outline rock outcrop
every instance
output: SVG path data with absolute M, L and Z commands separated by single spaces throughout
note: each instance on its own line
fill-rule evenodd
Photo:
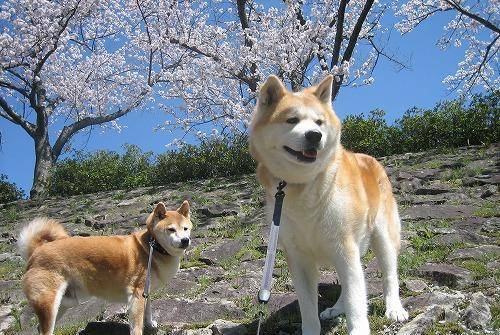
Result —
M 265 316 L 263 326 L 264 334 L 300 334 L 300 318 L 296 297 L 283 254 L 278 252 L 271 302 L 264 309 L 256 305 L 256 296 L 260 283 L 269 227 L 264 214 L 264 194 L 253 175 L 224 179 L 218 179 L 51 199 L 41 202 L 24 200 L 0 206 L 0 334 L 36 334 L 36 320 L 21 291 L 20 281 L 25 265 L 15 248 L 16 239 L 22 226 L 38 215 L 59 219 L 72 235 L 125 234 L 144 227 L 145 220 L 154 203 L 165 200 L 168 208 L 176 208 L 184 198 L 191 201 L 195 226 L 193 244 L 182 263 L 182 268 L 170 285 L 152 294 L 154 315 L 160 326 L 156 334 L 210 335 L 221 334 L 254 334 L 261 310 Z M 373 334 L 450 334 L 473 333 L 480 334 L 498 332 L 500 303 L 500 213 L 498 185 L 500 181 L 500 151 L 498 145 L 487 147 L 469 147 L 440 152 L 413 153 L 382 158 L 393 185 L 403 221 L 402 250 L 399 260 L 401 288 L 404 304 L 410 313 L 410 321 L 403 323 L 389 322 L 384 316 L 381 279 L 376 260 L 370 251 L 364 257 L 365 271 L 370 302 L 370 322 Z M 58 323 L 58 334 L 128 334 L 127 315 L 123 305 L 111 304 L 93 298 L 68 311 Z M 319 288 L 319 311 L 334 304 L 341 291 L 334 269 L 324 269 L 321 273 Z M 345 334 L 346 328 L 343 317 L 322 324 L 323 334 Z

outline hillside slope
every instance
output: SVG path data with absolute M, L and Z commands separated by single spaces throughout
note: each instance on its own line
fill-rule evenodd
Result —
M 43 202 L 21 201 L 0 207 L 0 334 L 35 334 L 37 323 L 20 289 L 20 279 L 25 265 L 15 249 L 15 241 L 22 226 L 36 216 L 47 216 L 59 219 L 73 235 L 123 234 L 144 227 L 144 222 L 154 203 L 165 200 L 168 208 L 176 208 L 184 198 L 191 201 L 195 226 L 193 244 L 182 264 L 182 268 L 171 284 L 153 295 L 153 313 L 160 326 L 159 334 L 253 334 L 259 309 L 254 302 L 260 284 L 269 222 L 265 222 L 263 191 L 252 175 L 228 179 L 217 179 L 124 191 L 109 192 L 63 198 L 52 198 Z M 500 211 L 498 186 L 500 182 L 500 152 L 498 144 L 487 148 L 470 147 L 451 150 L 445 153 L 431 152 L 394 156 L 381 159 L 393 183 L 403 221 L 402 250 L 400 261 L 401 292 L 412 319 L 405 323 L 393 323 L 384 318 L 381 279 L 372 253 L 365 254 L 364 261 L 370 300 L 370 322 L 373 334 L 449 334 L 498 332 L 500 325 Z M 59 323 L 56 334 L 129 334 L 124 306 L 105 303 L 95 298 L 69 310 Z M 296 334 L 300 326 L 298 306 L 284 258 L 280 251 L 277 258 L 273 294 L 266 313 L 265 334 Z M 340 291 L 334 271 L 324 269 L 320 282 L 320 310 L 333 305 Z M 339 319 L 323 324 L 324 334 L 345 334 L 345 320 Z

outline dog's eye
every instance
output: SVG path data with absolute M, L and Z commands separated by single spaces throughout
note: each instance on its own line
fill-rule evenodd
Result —
M 292 124 L 297 124 L 299 122 L 299 118 L 297 117 L 290 117 L 292 118 L 288 118 L 286 121 L 287 123 Z
M 323 124 L 323 120 L 317 120 L 315 123 L 320 126 Z
M 175 228 L 168 228 L 168 231 L 171 232 L 176 232 Z
M 187 231 L 189 229 L 186 227 L 184 227 L 184 231 Z

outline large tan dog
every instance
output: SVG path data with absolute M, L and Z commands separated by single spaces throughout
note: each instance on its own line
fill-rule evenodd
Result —
M 326 319 L 345 313 L 349 334 L 370 334 L 367 313 L 367 292 L 360 258 L 370 243 L 376 255 L 383 274 L 383 283 L 387 317 L 392 320 L 405 321 L 409 316 L 400 303 L 397 270 L 397 257 L 400 246 L 400 220 L 390 182 L 382 166 L 372 157 L 347 151 L 340 145 L 341 123 L 331 107 L 331 97 L 333 77 L 329 76 L 318 85 L 295 93 L 288 91 L 277 77 L 271 76 L 262 87 L 250 129 L 250 151 L 258 162 L 257 177 L 267 192 L 267 213 L 271 216 L 274 204 L 274 194 L 279 181 L 284 180 L 288 183 L 283 207 L 281 229 L 279 240 L 286 256 L 299 302 L 302 320 L 302 335 L 320 334 L 320 321 L 318 317 L 318 267 L 323 266 L 334 266 L 342 286 L 340 298 L 334 306 L 323 311 L 319 317 Z
M 154 289 L 167 282 L 175 275 L 179 268 L 180 258 L 190 243 L 191 222 L 188 202 L 184 201 L 181 207 L 176 211 L 167 211 L 164 204 L 160 202 L 147 219 L 147 229 L 125 236 L 69 237 L 62 226 L 55 221 L 44 218 L 36 219 L 22 230 L 19 240 L 19 246 L 21 253 L 28 262 L 27 271 L 22 280 L 24 293 L 39 319 L 39 330 L 42 335 L 49 335 L 53 334 L 56 319 L 69 307 L 77 305 L 81 299 L 90 296 L 97 296 L 113 302 L 128 302 L 131 334 L 138 335 L 142 334 L 144 321 L 147 327 L 157 327 L 152 318 L 149 302 L 145 307 L 145 300 L 143 296 L 151 237 L 156 241 L 152 263 L 151 289 Z

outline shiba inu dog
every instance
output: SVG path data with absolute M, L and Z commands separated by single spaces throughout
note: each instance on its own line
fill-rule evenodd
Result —
M 374 251 L 383 275 L 383 283 L 387 317 L 392 320 L 403 321 L 409 317 L 400 302 L 397 269 L 397 258 L 400 246 L 400 221 L 397 207 L 389 180 L 382 165 L 372 157 L 347 151 L 340 145 L 341 123 L 331 106 L 332 76 L 326 77 L 320 84 L 295 93 L 288 91 L 277 77 L 270 76 L 260 90 L 258 101 L 250 127 L 250 150 L 254 158 L 258 161 L 257 176 L 267 193 L 267 211 L 270 218 L 274 205 L 274 193 L 279 180 L 287 181 L 279 242 L 285 254 L 299 302 L 301 314 L 303 335 L 320 335 L 320 320 L 318 316 L 318 270 L 320 266 L 334 266 L 341 284 L 341 295 L 334 306 L 323 311 L 319 316 L 324 320 L 345 313 L 349 334 L 370 334 L 367 312 L 367 295 L 362 264 L 360 259 L 370 244 Z
M 178 270 L 181 256 L 190 244 L 190 234 L 192 227 L 189 202 L 185 201 L 177 211 L 167 211 L 163 202 L 158 203 L 146 222 L 147 229 L 124 236 L 69 237 L 61 225 L 54 220 L 39 218 L 33 221 L 22 230 L 18 242 L 21 253 L 28 262 L 27 269 L 22 281 L 24 293 L 39 319 L 39 330 L 42 335 L 53 334 L 56 320 L 67 308 L 77 305 L 80 300 L 88 296 L 97 296 L 113 302 L 128 302 L 131 334 L 138 335 L 143 334 L 143 325 L 155 328 L 156 324 L 152 319 L 150 303 L 146 304 L 143 295 L 146 277 L 151 240 L 154 248 L 151 271 L 151 289 L 156 288 L 172 279 Z

